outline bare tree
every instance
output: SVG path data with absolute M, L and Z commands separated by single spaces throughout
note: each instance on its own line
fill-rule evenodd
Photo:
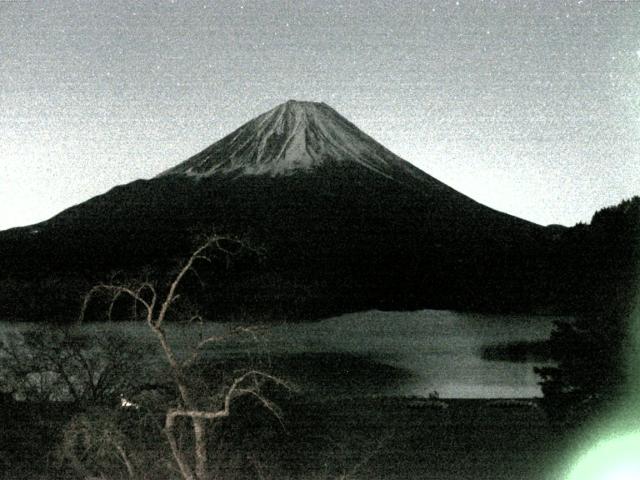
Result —
M 129 447 L 130 440 L 120 427 L 114 411 L 113 410 L 101 410 L 83 413 L 74 417 L 64 431 L 60 452 L 61 456 L 69 461 L 76 472 L 80 473 L 85 478 L 99 478 L 102 473 L 94 471 L 107 464 L 114 464 L 125 469 L 126 475 L 130 480 L 134 480 L 141 477 L 134 463 Z M 113 471 L 117 468 L 113 467 L 108 469 Z
M 17 399 L 32 402 L 68 401 L 82 406 L 112 403 L 119 393 L 129 391 L 142 367 L 144 352 L 142 348 L 129 342 L 124 336 L 114 332 L 108 332 L 96 338 L 68 327 L 55 328 L 44 325 L 38 325 L 27 330 L 10 334 L 0 341 L 0 388 Z
M 227 261 L 248 246 L 238 239 L 214 234 L 198 247 L 170 279 L 164 289 L 152 281 L 142 281 L 125 284 L 104 283 L 94 286 L 85 297 L 81 314 L 81 322 L 93 296 L 99 293 L 107 293 L 111 300 L 109 311 L 111 313 L 113 303 L 121 297 L 131 298 L 158 342 L 171 374 L 173 382 L 179 393 L 179 404 L 168 408 L 165 415 L 164 432 L 172 454 L 183 480 L 204 480 L 209 478 L 208 435 L 208 424 L 229 416 L 233 402 L 240 397 L 250 396 L 256 399 L 279 419 L 281 411 L 263 393 L 262 388 L 266 381 L 289 388 L 284 381 L 268 373 L 258 370 L 248 370 L 238 375 L 226 386 L 218 397 L 213 399 L 204 396 L 192 379 L 188 369 L 196 363 L 205 346 L 227 339 L 227 335 L 208 336 L 199 340 L 190 353 L 181 357 L 168 339 L 166 328 L 168 315 L 180 297 L 179 290 L 189 274 L 199 278 L 196 266 L 203 263 L 213 264 L 214 255 L 220 255 Z M 193 434 L 193 444 L 188 453 L 176 435 L 176 424 L 181 418 L 190 421 Z M 246 328 L 240 328 L 231 333 L 247 332 Z

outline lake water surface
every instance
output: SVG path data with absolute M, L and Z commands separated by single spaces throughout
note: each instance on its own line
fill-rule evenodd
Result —
M 322 352 L 338 352 L 365 355 L 382 363 L 408 371 L 412 375 L 381 394 L 426 395 L 435 390 L 443 397 L 472 398 L 507 398 L 540 396 L 539 378 L 533 373 L 533 366 L 540 363 L 491 361 L 482 358 L 482 348 L 489 344 L 548 339 L 555 317 L 481 315 L 444 311 L 427 310 L 414 312 L 383 312 L 375 311 L 345 315 L 316 323 L 278 327 L 273 333 L 274 339 L 282 349 Z
M 306 376 L 304 369 L 317 360 L 327 361 L 324 368 L 335 370 L 330 378 L 339 379 L 348 386 L 350 375 L 384 376 L 394 371 L 403 372 L 395 382 L 386 382 L 384 378 L 373 378 L 365 388 L 359 383 L 357 394 L 400 395 L 426 395 L 436 390 L 441 397 L 472 398 L 511 398 L 540 396 L 539 379 L 533 372 L 533 366 L 542 363 L 493 361 L 484 360 L 481 354 L 484 346 L 499 343 L 541 340 L 547 338 L 557 317 L 485 315 L 443 311 L 424 310 L 413 312 L 387 312 L 373 311 L 350 314 L 312 323 L 284 324 L 270 328 L 258 337 L 258 342 L 234 342 L 223 347 L 224 356 L 257 351 L 282 358 L 289 357 L 298 359 L 292 368 L 298 370 L 299 376 Z M 182 353 L 186 355 L 187 347 L 197 341 L 198 336 L 224 332 L 226 325 L 206 324 L 203 332 L 195 325 L 168 326 L 173 342 Z M 81 329 L 98 334 L 102 331 L 112 329 L 123 330 L 132 340 L 149 344 L 150 349 L 155 347 L 154 339 L 144 323 L 86 324 Z M 0 333 L 27 327 L 19 324 L 3 323 L 0 327 Z M 369 366 L 364 374 L 361 362 L 343 362 L 344 358 L 364 358 Z M 218 356 L 221 349 L 217 347 L 210 353 Z

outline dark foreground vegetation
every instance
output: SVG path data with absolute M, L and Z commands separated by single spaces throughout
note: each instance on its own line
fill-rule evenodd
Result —
M 554 423 L 568 429 L 579 427 L 599 417 L 633 393 L 629 390 L 634 383 L 630 375 L 637 375 L 637 370 L 629 363 L 638 357 L 637 322 L 640 316 L 640 196 L 595 213 L 591 225 L 579 225 L 570 231 L 570 236 L 566 237 L 562 255 L 571 266 L 562 277 L 564 292 L 573 298 L 578 314 L 573 322 L 558 322 L 547 345 L 547 352 L 556 365 L 536 369 L 542 380 L 543 405 Z
M 378 363 L 372 358 L 334 353 L 216 356 L 217 343 L 202 354 L 185 374 L 203 409 L 215 412 L 233 380 L 247 371 L 261 371 L 292 387 L 288 389 L 273 381 L 257 390 L 252 382 L 246 386 L 253 394 L 236 397 L 227 416 L 207 423 L 207 470 L 202 479 L 368 479 L 372 478 L 423 479 L 545 479 L 565 441 L 541 409 L 538 400 L 440 400 L 435 393 L 428 398 L 358 396 L 353 393 L 387 388 L 407 376 L 407 372 Z M 165 431 L 166 412 L 182 403 L 178 386 L 171 378 L 171 368 L 162 363 L 162 350 L 135 343 L 111 331 L 97 338 L 67 330 L 37 328 L 4 342 L 3 353 L 13 352 L 15 361 L 3 357 L 3 389 L 14 393 L 5 395 L 0 415 L 3 427 L 0 448 L 4 477 L 14 479 L 185 479 L 176 464 Z M 194 436 L 187 417 L 174 426 L 174 434 L 188 462 L 194 462 Z M 64 381 L 65 375 L 77 378 L 73 395 Z M 49 377 L 39 379 L 37 372 L 50 371 Z M 89 367 L 91 375 L 82 374 Z
M 545 415 L 535 401 L 441 400 L 410 398 L 341 398 L 334 401 L 316 401 L 310 398 L 297 396 L 281 401 L 284 422 L 279 423 L 252 402 L 237 406 L 232 415 L 216 428 L 210 453 L 213 459 L 209 478 L 234 479 L 437 479 L 443 480 L 486 479 L 546 479 L 557 461 L 565 440 L 550 428 Z M 16 403 L 2 408 L 3 434 L 1 448 L 4 478 L 27 479 L 51 478 L 80 479 L 94 475 L 98 478 L 115 479 L 124 478 L 179 479 L 180 475 L 171 464 L 168 450 L 149 418 L 145 427 L 140 410 L 119 408 L 102 412 L 90 410 L 80 414 L 69 404 L 34 404 Z M 106 448 L 101 452 L 88 442 L 79 445 L 78 455 L 95 455 L 89 472 L 80 472 L 62 453 L 65 435 L 71 423 L 79 432 L 84 422 L 99 422 L 105 436 L 112 435 L 114 441 L 120 440 L 129 453 L 135 476 L 131 477 L 117 453 Z M 114 425 L 128 438 L 115 438 Z

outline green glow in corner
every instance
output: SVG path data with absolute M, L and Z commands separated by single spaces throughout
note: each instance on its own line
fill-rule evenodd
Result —
M 590 432 L 586 432 L 586 437 L 596 441 L 586 448 L 588 440 L 583 439 L 577 447 L 582 452 L 565 472 L 571 472 L 562 476 L 562 480 L 640 480 L 640 295 L 637 296 L 633 313 L 630 317 L 631 341 L 627 349 L 626 356 L 629 380 L 628 393 L 619 406 L 606 417 L 593 424 Z
M 640 433 L 635 433 L 622 436 L 601 442 L 588 451 L 578 462 L 566 480 L 640 480 Z

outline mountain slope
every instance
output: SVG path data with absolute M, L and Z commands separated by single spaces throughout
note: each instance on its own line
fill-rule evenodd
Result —
M 188 160 L 150 180 L 141 180 L 119 187 L 68 210 L 39 225 L 0 233 L 0 266 L 12 282 L 35 282 L 46 290 L 53 279 L 60 279 L 69 300 L 57 310 L 68 311 L 82 288 L 114 269 L 135 271 L 147 263 L 162 269 L 166 259 L 185 255 L 193 235 L 214 230 L 244 236 L 266 250 L 261 262 L 247 262 L 217 278 L 210 278 L 211 290 L 203 302 L 215 307 L 215 313 L 232 315 L 241 310 L 260 315 L 302 319 L 361 309 L 433 307 L 501 311 L 525 311 L 542 306 L 548 293 L 544 281 L 548 266 L 544 261 L 551 237 L 544 228 L 482 206 L 397 157 L 323 103 L 288 102 L 256 118 Z M 17 316 L 34 314 L 13 301 Z
M 302 102 L 291 100 L 257 117 L 198 154 L 161 175 L 174 174 L 184 174 L 198 176 L 209 176 L 219 173 L 231 173 L 245 175 L 267 174 L 272 176 L 289 174 L 298 170 L 307 170 L 321 165 L 326 162 L 354 162 L 382 175 L 392 176 L 396 169 L 410 169 L 408 164 L 361 131 L 354 125 L 324 103 Z
M 215 175 L 245 176 L 252 175 L 284 176 L 299 172 L 309 173 L 321 166 L 343 167 L 347 165 L 363 167 L 382 176 L 411 185 L 441 190 L 453 190 L 394 154 L 362 131 L 325 103 L 305 102 L 290 100 L 248 122 L 219 141 L 180 164 L 160 174 L 159 177 L 170 175 L 185 175 L 197 178 L 203 178 Z

